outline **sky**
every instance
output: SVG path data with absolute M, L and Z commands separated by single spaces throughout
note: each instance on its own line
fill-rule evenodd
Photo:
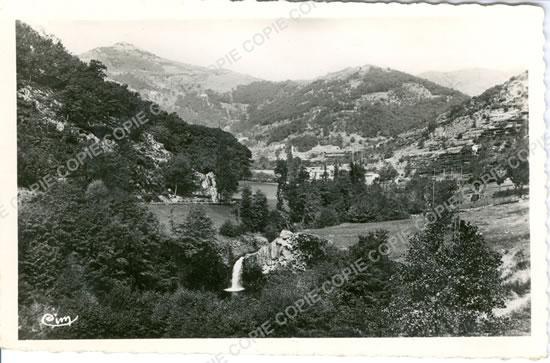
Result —
M 527 68 L 526 54 L 533 54 L 526 39 L 528 32 L 519 19 L 512 25 L 509 18 L 489 18 L 481 16 L 448 16 L 444 17 L 379 17 L 364 19 L 325 19 L 313 18 L 296 20 L 258 19 L 179 20 L 121 21 L 28 21 L 36 30 L 42 30 L 59 38 L 70 52 L 78 54 L 100 46 L 109 46 L 119 42 L 126 42 L 165 58 L 191 64 L 203 66 L 217 66 L 268 80 L 311 79 L 345 68 L 370 64 L 399 70 L 414 74 L 426 71 L 449 71 L 472 68 L 485 68 L 499 70 L 522 70 Z

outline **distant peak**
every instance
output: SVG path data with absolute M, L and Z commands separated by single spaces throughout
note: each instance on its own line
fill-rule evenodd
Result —
M 370 72 L 371 70 L 376 69 L 386 71 L 391 71 L 391 69 L 386 67 L 386 68 L 379 67 L 374 65 L 366 64 L 365 65 L 359 66 L 348 67 L 338 71 L 329 73 L 323 76 L 318 77 L 317 79 L 333 79 L 338 78 L 347 77 L 353 74 L 357 73 L 360 75 L 364 75 Z
M 152 53 L 142 49 L 130 43 L 126 42 L 118 42 L 110 46 L 99 47 L 91 50 L 90 53 L 97 53 L 97 52 L 101 53 L 111 51 L 119 52 L 124 53 L 137 53 L 141 55 L 141 56 L 146 55 L 156 58 L 158 57 Z
M 114 44 L 113 47 L 119 48 L 134 49 L 138 49 L 137 47 L 130 43 L 124 42 L 118 42 Z

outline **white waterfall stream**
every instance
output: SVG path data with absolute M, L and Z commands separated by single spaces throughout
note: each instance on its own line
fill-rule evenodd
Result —
M 224 289 L 225 291 L 232 292 L 236 292 L 244 290 L 244 288 L 242 285 L 242 270 L 244 258 L 246 256 L 241 256 L 235 263 L 233 267 L 232 274 L 231 287 Z

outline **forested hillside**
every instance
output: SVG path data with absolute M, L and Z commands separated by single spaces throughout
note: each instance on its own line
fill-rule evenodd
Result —
M 381 136 L 394 136 L 404 131 L 426 126 L 453 106 L 461 103 L 469 97 L 457 91 L 400 71 L 372 66 L 348 68 L 313 80 L 276 82 L 261 80 L 226 70 L 216 70 L 167 60 L 129 44 L 118 43 L 113 46 L 97 48 L 80 55 L 83 60 L 99 60 L 107 66 L 106 73 L 110 79 L 125 84 L 148 100 L 156 102 L 192 123 L 210 126 L 219 126 L 240 137 L 248 138 L 250 147 L 264 148 L 266 144 L 291 143 L 306 149 L 316 145 L 334 143 L 334 139 L 341 134 L 352 134 L 365 138 Z
M 236 189 L 238 180 L 247 175 L 250 162 L 250 151 L 231 135 L 220 130 L 197 125 L 189 125 L 175 114 L 167 114 L 152 102 L 144 100 L 136 93 L 128 90 L 128 86 L 106 80 L 106 68 L 99 62 L 93 60 L 88 64 L 69 54 L 61 44 L 40 35 L 23 23 L 17 23 L 18 139 L 18 181 L 20 187 L 28 187 L 49 174 L 56 175 L 58 167 L 90 145 L 97 144 L 102 151 L 98 157 L 84 159 L 79 168 L 67 176 L 72 181 L 86 187 L 92 180 L 102 179 L 109 188 L 116 188 L 135 193 L 161 193 L 171 184 L 158 169 L 169 167 L 176 154 L 187 169 L 205 173 L 212 171 L 219 177 L 220 192 L 230 195 Z M 128 126 L 125 121 L 139 119 L 141 124 Z
M 123 85 L 105 80 L 105 66 L 95 60 L 87 64 L 67 52 L 61 43 L 37 33 L 24 23 L 16 24 L 17 58 L 17 147 L 19 199 L 18 215 L 19 317 L 22 328 L 20 338 L 53 336 L 57 334 L 39 323 L 39 318 L 61 306 L 71 312 L 78 311 L 82 324 L 70 332 L 72 337 L 158 335 L 150 326 L 139 327 L 139 316 L 152 300 L 158 301 L 163 294 L 183 286 L 196 289 L 221 289 L 227 282 L 230 267 L 223 263 L 220 247 L 208 232 L 208 218 L 198 209 L 186 224 L 173 226 L 176 237 L 165 236 L 160 230 L 159 223 L 138 199 L 148 193 L 158 195 L 177 185 L 179 194 L 191 193 L 196 186 L 195 173 L 215 172 L 218 180 L 218 192 L 231 196 L 237 189 L 239 180 L 249 172 L 250 151 L 231 135 L 218 129 L 188 124 L 175 114 L 169 114 Z
M 310 82 L 297 83 L 293 82 L 285 82 L 273 85 L 265 82 L 257 82 L 237 87 L 233 94 L 233 98 L 236 102 L 247 104 L 248 118 L 244 123 L 247 127 L 256 128 L 256 137 L 262 137 L 271 142 L 280 142 L 293 135 L 311 133 L 320 140 L 338 132 L 356 133 L 363 137 L 392 136 L 404 131 L 425 126 L 444 112 L 469 98 L 459 92 L 399 71 L 371 66 L 344 69 L 340 72 L 329 74 Z

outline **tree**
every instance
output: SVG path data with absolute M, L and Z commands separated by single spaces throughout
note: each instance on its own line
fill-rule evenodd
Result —
M 321 210 L 321 206 L 320 195 L 319 191 L 317 187 L 317 183 L 307 182 L 303 187 L 299 196 L 301 200 L 303 207 L 303 214 L 300 223 L 304 226 L 314 226 Z
M 394 179 L 398 176 L 398 172 L 397 171 L 391 164 L 387 163 L 380 169 L 379 174 L 379 180 L 382 182 L 388 181 L 392 181 Z
M 486 168 L 486 164 L 483 162 L 483 158 L 482 158 L 478 156 L 474 159 L 472 161 L 469 166 L 471 176 L 468 181 L 468 183 L 475 183 L 475 186 L 478 187 L 480 182 L 483 180 L 482 178 L 486 172 L 485 173 Z
M 443 179 L 445 180 L 436 181 L 434 186 L 434 190 L 435 200 L 434 198 L 435 205 L 431 206 L 434 208 L 439 205 L 447 205 L 448 201 L 452 198 L 458 189 L 457 181 L 453 179 Z
M 212 241 L 215 237 L 216 234 L 213 225 L 212 221 L 206 213 L 205 208 L 199 205 L 191 208 L 184 222 L 179 226 L 180 232 L 183 235 L 194 239 L 198 242 L 208 241 Z
M 278 237 L 280 232 L 284 229 L 291 230 L 292 228 L 288 220 L 288 215 L 280 210 L 271 210 L 268 217 L 269 223 L 266 228 L 264 235 L 264 237 L 271 241 Z
M 435 120 L 430 120 L 429 124 L 428 122 L 427 131 L 429 133 L 433 133 L 437 127 L 437 124 Z
M 284 204 L 285 190 L 288 178 L 288 169 L 287 164 L 285 160 L 279 160 L 278 158 L 277 162 L 276 167 L 274 171 L 277 176 L 277 209 L 282 211 Z
M 425 177 L 416 177 L 416 176 L 410 179 L 405 186 L 405 194 L 408 202 L 407 207 L 408 212 L 412 214 L 419 214 L 426 211 L 428 204 L 431 203 L 432 192 L 431 190 L 432 182 L 429 178 Z
M 206 213 L 202 206 L 195 206 L 189 212 L 184 222 L 176 230 L 176 237 L 174 243 L 174 256 L 178 265 L 178 269 L 181 283 L 192 288 L 199 289 L 203 288 L 212 290 L 221 289 L 225 283 L 228 271 L 221 259 L 221 252 L 215 237 L 216 233 L 211 220 Z
M 341 148 L 343 147 L 343 138 L 341 134 L 337 134 L 336 138 L 333 139 L 333 144 Z
M 339 224 L 339 217 L 337 212 L 332 208 L 328 207 L 329 208 L 323 208 L 318 215 L 315 223 L 317 228 L 322 228 L 337 225 Z
M 514 187 L 518 190 L 520 195 L 523 193 L 524 186 L 529 184 L 529 160 L 521 160 L 517 157 L 515 160 L 508 163 L 507 166 L 507 174 L 510 179 L 514 184 Z
M 499 193 L 501 190 L 501 186 L 505 181 L 508 178 L 506 170 L 502 170 L 502 169 L 497 171 L 495 176 L 496 180 L 496 183 L 499 187 Z
M 179 153 L 170 160 L 163 168 L 163 173 L 166 185 L 171 185 L 174 189 L 174 194 L 179 195 L 187 195 L 194 191 L 197 187 L 195 177 L 188 157 L 184 153 Z
M 241 223 L 244 230 L 248 231 L 252 231 L 253 227 L 252 204 L 252 192 L 249 186 L 245 185 L 241 192 L 241 199 L 239 212 L 240 216 Z
M 251 210 L 251 231 L 256 232 L 264 232 L 269 222 L 269 212 L 266 195 L 259 190 L 257 190 L 254 195 L 252 199 Z
M 477 335 L 500 334 L 502 321 L 493 315 L 493 309 L 504 306 L 505 292 L 499 270 L 501 263 L 500 255 L 489 248 L 475 226 L 463 221 L 453 218 L 451 223 L 439 220 L 429 226 L 426 231 L 418 233 L 409 240 L 410 245 L 403 263 L 391 281 L 396 286 L 395 299 L 383 312 L 390 323 L 390 334 L 412 336 Z
M 241 170 L 238 159 L 228 158 L 227 155 L 231 155 L 229 151 L 222 142 L 217 152 L 214 172 L 217 178 L 217 187 L 218 191 L 221 195 L 223 200 L 229 199 L 234 192 L 238 189 L 238 182 L 244 175 Z
M 356 185 L 357 184 L 361 184 L 361 185 L 365 183 L 365 171 L 363 167 L 356 163 L 350 162 L 350 169 L 349 176 L 352 184 Z

